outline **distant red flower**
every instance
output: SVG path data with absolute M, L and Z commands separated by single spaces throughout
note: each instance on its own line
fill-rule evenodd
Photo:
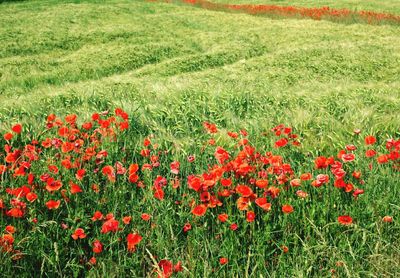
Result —
M 103 219 L 103 215 L 100 211 L 96 211 L 91 219 L 93 221 L 101 220 Z
M 171 172 L 172 173 L 177 175 L 178 173 L 179 175 L 180 163 L 177 161 L 175 161 L 170 164 Z
M 389 223 L 393 222 L 393 217 L 389 216 L 384 216 L 382 219 L 383 222 Z
M 219 259 L 219 263 L 222 265 L 224 265 L 228 263 L 228 258 L 224 257 L 222 257 Z
M 365 139 L 365 144 L 368 145 L 372 145 L 376 143 L 376 138 L 374 136 L 368 135 L 370 136 L 366 136 Z
M 343 216 L 339 216 L 338 218 L 338 222 L 343 225 L 348 225 L 352 224 L 353 220 L 352 217 L 348 216 L 349 215 L 345 215 Z
M 6 141 L 10 141 L 13 137 L 13 134 L 11 133 L 5 133 L 3 137 Z
M 192 227 L 190 223 L 186 223 L 183 228 L 183 230 L 185 233 L 192 229 Z
M 225 222 L 228 220 L 228 215 L 224 213 L 223 214 L 219 214 L 218 216 L 218 220 L 224 223 Z
M 255 200 L 255 203 L 261 208 L 266 211 L 270 211 L 271 209 L 271 205 L 272 207 L 271 203 L 268 203 L 267 199 L 264 197 L 260 197 Z
M 151 215 L 146 213 L 144 213 L 141 215 L 141 219 L 145 221 L 149 221 L 151 219 Z
M 17 124 L 12 127 L 12 131 L 17 134 L 20 134 L 22 131 L 22 126 L 21 124 Z
M 278 148 L 286 146 L 288 143 L 288 139 L 286 138 L 282 138 L 278 140 L 275 143 L 275 147 Z
M 248 211 L 246 214 L 246 221 L 249 222 L 254 222 L 256 215 L 253 211 Z
M 113 232 L 117 232 L 119 229 L 119 221 L 118 221 L 113 218 L 110 219 L 103 223 L 101 231 L 101 233 L 106 234 L 104 233 Z
M 93 248 L 93 252 L 96 253 L 101 253 L 103 250 L 103 245 L 99 240 L 95 240 L 92 244 Z
M 125 216 L 124 218 L 123 216 L 122 222 L 126 225 L 128 225 L 131 221 L 132 217 L 130 216 Z
M 56 200 L 48 200 L 50 201 L 46 202 L 46 205 L 49 210 L 53 210 L 57 209 L 60 205 L 61 201 L 60 200 L 54 201 Z
M 127 246 L 128 252 L 134 252 L 136 249 L 136 245 L 138 245 L 142 240 L 142 236 L 138 235 L 140 234 L 134 233 L 136 234 L 128 234 L 126 240 L 127 238 Z
M 88 264 L 94 265 L 98 262 L 97 261 L 95 257 L 92 257 L 88 262 L 90 263 Z
M 290 205 L 283 205 L 282 208 L 282 212 L 286 214 L 292 213 L 294 210 L 292 206 Z
M 237 190 L 235 191 L 244 197 L 248 197 L 254 194 L 253 193 L 253 192 L 251 188 L 245 185 L 238 185 L 235 189 Z
M 83 229 L 81 228 L 77 228 L 73 234 L 71 236 L 74 240 L 86 238 L 86 235 Z
M 237 230 L 238 229 L 238 225 L 235 223 L 234 223 L 230 225 L 230 229 L 233 231 Z
M 192 211 L 193 215 L 198 216 L 202 216 L 206 213 L 207 209 L 208 208 L 204 205 L 203 204 L 196 206 Z

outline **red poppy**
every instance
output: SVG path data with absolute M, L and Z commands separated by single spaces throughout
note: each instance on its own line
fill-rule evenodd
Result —
M 282 208 L 282 212 L 286 214 L 292 213 L 294 210 L 292 206 L 290 205 L 283 205 Z
M 26 199 L 30 202 L 32 203 L 33 202 L 37 199 L 38 196 L 36 196 L 38 195 L 32 192 L 30 192 L 26 194 Z
M 126 225 L 128 225 L 131 221 L 132 217 L 130 216 L 125 216 L 124 218 L 123 216 L 122 222 Z
M 70 192 L 71 194 L 75 194 L 83 192 L 80 186 L 72 182 L 70 182 Z
M 393 222 L 393 217 L 389 216 L 384 216 L 382 219 L 382 221 L 386 223 L 390 223 Z
M 46 205 L 49 210 L 53 210 L 57 209 L 60 205 L 61 201 L 60 200 L 54 201 L 56 200 L 48 200 L 50 201 L 46 202 Z
M 192 211 L 193 215 L 198 216 L 202 216 L 206 213 L 207 209 L 208 208 L 204 205 L 203 204 L 196 206 Z
M 267 187 L 268 185 L 268 180 L 262 179 L 258 180 L 256 180 L 255 184 L 257 187 L 262 189 L 263 188 Z
M 370 149 L 366 151 L 365 154 L 366 157 L 372 157 L 376 155 L 376 151 L 372 149 Z
M 22 126 L 21 124 L 17 124 L 12 127 L 12 131 L 17 134 L 20 134 L 22 131 Z
M 222 257 L 219 259 L 219 263 L 222 265 L 224 265 L 228 263 L 228 258 L 224 257 Z
M 105 234 L 106 233 L 113 232 L 117 232 L 119 229 L 119 221 L 118 221 L 113 218 L 110 219 L 103 223 L 101 231 L 101 233 Z
M 234 223 L 230 225 L 230 229 L 233 231 L 237 230 L 238 229 L 238 225 L 235 223 Z
M 288 139 L 286 138 L 282 138 L 278 140 L 275 143 L 275 147 L 278 148 L 286 146 L 288 143 Z
M 246 221 L 249 222 L 254 222 L 256 215 L 253 211 L 248 211 L 246 214 Z
M 83 229 L 81 228 L 77 228 L 73 234 L 71 236 L 74 240 L 86 238 L 86 235 Z
M 9 141 L 13 138 L 13 134 L 11 133 L 8 133 L 4 134 L 3 138 L 7 141 Z
M 145 221 L 149 221 L 151 219 L 151 215 L 146 213 L 144 213 L 141 215 L 141 219 Z
M 304 199 L 304 198 L 308 197 L 308 193 L 305 192 L 301 190 L 297 190 L 299 191 L 296 191 L 296 195 L 299 197 Z
M 94 216 L 90 219 L 93 221 L 101 220 L 103 219 L 103 215 L 100 211 L 96 211 L 94 214 Z
M 344 162 L 350 162 L 354 160 L 355 159 L 355 155 L 352 153 L 347 153 L 349 154 L 345 154 L 341 156 L 341 158 L 343 161 Z
M 192 227 L 190 223 L 185 223 L 184 228 L 183 226 L 183 230 L 185 233 L 188 232 L 190 230 L 191 230 Z
M 352 217 L 348 216 L 349 215 L 345 215 L 343 216 L 339 216 L 338 218 L 338 222 L 343 225 L 351 225 L 353 221 Z
M 170 164 L 171 172 L 172 173 L 177 175 L 178 173 L 179 175 L 180 163 L 177 161 L 175 161 Z
M 127 238 L 127 246 L 128 252 L 134 252 L 136 249 L 136 245 L 138 245 L 142 240 L 142 236 L 138 235 L 140 234 L 134 233 L 136 234 L 128 234 L 126 240 Z
M 249 197 L 254 194 L 253 193 L 253 192 L 251 188 L 245 185 L 238 185 L 235 189 L 237 190 L 235 191 L 244 197 Z
M 228 219 L 228 215 L 224 213 L 223 214 L 219 214 L 218 216 L 218 220 L 222 222 L 223 223 L 227 221 Z
M 169 278 L 173 273 L 173 265 L 171 261 L 164 259 L 165 260 L 161 260 L 158 264 L 159 267 L 162 272 L 163 273 L 158 273 L 158 278 Z
M 255 201 L 256 204 L 261 208 L 266 211 L 270 211 L 271 209 L 271 203 L 268 203 L 267 199 L 264 197 L 260 197 L 262 198 L 257 198 Z
M 366 136 L 365 139 L 365 144 L 368 145 L 372 145 L 376 143 L 376 138 L 374 136 L 368 135 L 370 136 Z

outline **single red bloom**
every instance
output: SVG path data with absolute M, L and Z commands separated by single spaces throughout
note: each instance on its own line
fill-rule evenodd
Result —
M 128 225 L 131 221 L 132 217 L 130 216 L 125 216 L 124 218 L 123 216 L 122 222 L 126 225 Z
M 128 252 L 134 252 L 136 248 L 136 244 L 137 246 L 142 240 L 142 236 L 138 235 L 140 234 L 134 233 L 136 234 L 128 234 L 126 240 L 127 238 L 127 246 Z
M 245 185 L 238 185 L 236 188 L 236 192 L 243 196 L 244 197 L 250 197 L 252 194 L 253 196 L 253 192 L 251 188 Z
M 253 211 L 248 211 L 246 214 L 246 221 L 249 222 L 254 222 L 256 215 Z
M 96 253 L 101 253 L 103 250 L 103 245 L 99 240 L 95 240 L 92 244 L 93 248 L 93 252 Z
M 222 257 L 219 259 L 219 263 L 222 265 L 224 265 L 228 263 L 228 258 L 224 257 Z
M 288 143 L 288 139 L 286 138 L 282 138 L 278 140 L 275 143 L 275 147 L 278 148 L 286 146 Z
M 81 228 L 77 228 L 73 234 L 71 235 L 74 240 L 86 238 L 86 235 L 83 229 Z
M 145 221 L 149 221 L 151 219 L 151 215 L 146 213 L 144 213 L 141 215 L 141 219 Z
M 370 136 L 366 136 L 365 139 L 365 144 L 368 145 L 372 145 L 376 143 L 376 138 L 374 136 L 368 135 Z
M 271 209 L 271 203 L 268 203 L 266 198 L 264 197 L 260 197 L 262 198 L 257 198 L 255 201 L 256 204 L 261 208 L 266 211 L 270 211 Z
M 54 201 L 56 200 L 48 200 L 50 201 L 46 202 L 46 205 L 49 210 L 53 210 L 57 209 L 60 205 L 61 201 L 60 200 Z
M 12 131 L 17 134 L 20 134 L 22 131 L 22 126 L 21 124 L 17 124 L 12 127 Z
M 202 216 L 206 213 L 207 209 L 208 208 L 204 205 L 203 204 L 196 206 L 192 211 L 192 213 L 196 216 Z
M 224 213 L 223 214 L 219 214 L 218 217 L 219 221 L 223 222 L 223 223 L 227 221 L 228 219 L 228 215 Z
M 189 231 L 189 229 L 190 231 L 192 227 L 190 223 L 186 223 L 183 228 L 183 230 L 185 233 Z
M 103 223 L 101 231 L 101 233 L 106 234 L 104 233 L 113 232 L 117 232 L 119 229 L 119 221 L 118 221 L 113 218 L 110 219 Z
M 384 216 L 382 219 L 382 221 L 386 223 L 390 223 L 393 222 L 393 217 L 389 216 Z
M 345 215 L 343 216 L 339 216 L 338 218 L 338 222 L 343 225 L 351 225 L 353 221 L 352 217 L 348 216 L 349 215 Z
M 294 210 L 292 206 L 290 205 L 283 205 L 282 208 L 282 212 L 286 214 L 292 213 Z

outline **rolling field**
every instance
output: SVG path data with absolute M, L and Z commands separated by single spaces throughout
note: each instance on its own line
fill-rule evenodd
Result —
M 15 234 L 6 230 L 0 240 L 0 269 L 8 275 L 37 276 L 152 277 L 167 270 L 169 261 L 176 265 L 174 276 L 186 277 L 395 277 L 400 275 L 400 178 L 398 153 L 400 132 L 400 25 L 341 24 L 322 20 L 259 17 L 246 14 L 207 10 L 180 3 L 116 0 L 112 1 L 34 1 L 0 3 L 0 210 L 0 235 L 8 224 L 16 228 Z M 217 3 L 232 3 L 313 6 L 325 6 L 400 14 L 400 4 L 396 0 L 372 1 L 237 1 L 213 0 Z M 38 139 L 38 159 L 33 159 L 23 174 L 16 174 L 16 166 L 23 158 L 10 159 L 8 154 Z M 76 136 L 84 138 L 85 147 L 95 146 L 97 159 L 84 161 L 79 150 L 60 151 L 57 141 L 75 141 Z M 243 145 L 251 145 L 275 167 L 286 167 L 265 152 L 282 157 L 291 167 L 284 178 L 265 165 Z M 218 167 L 225 174 L 215 179 L 212 186 L 194 190 L 190 177 L 212 172 Z M 82 128 L 82 123 L 90 121 L 101 130 L 115 120 L 106 120 L 107 125 L 92 114 L 107 111 L 122 123 L 115 126 L 115 133 Z M 345 188 L 337 185 L 334 162 L 318 166 L 316 159 L 323 156 L 342 162 L 347 173 Z M 239 174 L 228 161 L 243 156 L 242 147 L 248 152 L 249 173 Z M 104 220 L 92 221 L 94 211 L 101 211 L 108 220 L 118 219 L 121 230 L 103 231 Z M 224 186 L 221 179 L 232 179 L 231 191 L 218 206 L 212 203 Z M 284 135 L 291 141 L 296 133 L 301 146 L 279 146 L 275 142 Z M 9 191 L 26 185 L 38 196 L 31 202 L 18 191 Z M 280 124 L 292 127 L 291 132 L 275 135 L 270 129 Z M 63 182 L 62 190 L 52 188 L 45 173 Z M 53 113 L 64 120 L 67 115 L 77 114 L 77 123 L 69 117 L 62 124 L 46 116 Z M 271 211 L 260 206 L 254 200 L 263 196 L 273 205 Z M 353 222 L 349 225 L 338 224 L 338 216 L 351 215 Z M 17 122 L 23 125 L 22 134 L 15 128 L 13 139 L 5 136 Z M 254 185 L 267 171 L 268 189 Z M 80 163 L 68 170 L 60 160 L 67 158 Z M 302 180 L 299 189 L 295 181 L 304 173 L 311 173 L 312 181 Z M 312 183 L 320 175 L 328 175 L 331 179 L 323 185 Z M 50 125 L 59 128 L 65 124 L 70 132 L 75 127 L 77 134 L 66 135 Z M 13 234 L 13 248 L 7 250 L 4 235 Z M 238 132 L 240 138 L 248 138 L 248 144 L 231 137 L 226 131 Z M 23 214 L 16 217 L 9 213 L 11 207 L 22 207 Z M 60 208 L 51 209 L 45 204 L 50 200 L 61 201 Z M 92 251 L 94 240 L 102 241 L 102 252 Z M 355 153 L 355 160 L 337 154 L 342 150 Z M 143 237 L 130 247 L 128 234 Z M 126 169 L 115 176 L 114 169 L 119 161 Z M 376 160 L 391 151 L 392 155 L 388 163 Z M 87 236 L 75 239 L 77 228 L 83 228 Z M 282 207 L 289 204 L 295 209 L 292 213 L 282 212 Z M 366 157 L 365 152 L 371 149 L 377 150 L 376 157 Z M 252 194 L 243 193 L 243 183 L 252 188 Z M 295 193 L 300 189 L 310 195 L 304 199 Z M 228 222 L 216 218 L 225 213 L 230 216 Z M 36 175 L 33 182 L 26 181 L 28 172 Z M 86 176 L 77 175 L 78 168 L 86 169 Z M 271 188 L 280 188 L 279 197 L 275 196 Z M 393 222 L 382 221 L 384 216 L 392 216 Z M 364 139 L 370 135 L 377 139 L 376 143 Z M 15 204 L 15 199 L 24 201 L 28 206 Z M 144 220 L 143 213 L 150 214 L 150 220 Z M 93 183 L 100 187 L 99 193 L 93 189 Z M 363 194 L 354 194 L 357 189 L 365 190 Z M 147 148 L 155 158 L 146 155 Z M 196 210 L 207 209 L 204 215 Z M 121 107 L 129 117 L 119 111 Z

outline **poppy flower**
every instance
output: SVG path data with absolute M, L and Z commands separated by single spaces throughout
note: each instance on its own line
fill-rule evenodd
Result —
M 286 214 L 292 213 L 294 210 L 292 206 L 290 205 L 283 205 L 282 208 L 282 212 Z
M 25 195 L 27 196 L 25 196 L 28 201 L 32 203 L 33 202 L 37 199 L 38 196 L 36 196 L 38 195 L 32 192 L 30 192 Z
M 312 178 L 312 177 L 311 173 L 305 173 L 300 175 L 300 180 L 304 181 L 309 180 Z
M 234 223 L 230 225 L 230 229 L 233 231 L 237 230 L 238 229 L 238 225 L 235 223 Z
M 281 246 L 283 253 L 288 253 L 289 252 L 289 248 L 287 246 L 283 245 Z
M 219 260 L 220 265 L 224 265 L 228 263 L 228 258 L 225 257 L 221 257 Z
M 3 137 L 6 141 L 10 141 L 13 137 L 13 134 L 11 133 L 5 133 Z
M 187 158 L 188 162 L 192 163 L 193 162 L 195 161 L 195 156 L 193 155 L 189 155 Z
M 303 199 L 308 197 L 308 193 L 305 192 L 301 190 L 297 190 L 299 191 L 296 191 L 296 195 L 301 198 L 303 198 Z
M 71 236 L 74 240 L 86 238 L 86 235 L 83 229 L 81 228 L 77 228 L 73 234 Z
M 75 194 L 83 192 L 80 186 L 72 182 L 70 182 L 70 192 L 71 194 Z
M 48 200 L 50 201 L 46 202 L 46 205 L 49 210 L 53 210 L 57 209 L 60 205 L 61 201 L 60 200 L 54 201 L 56 200 Z
M 262 189 L 263 188 L 267 187 L 268 185 L 268 180 L 262 179 L 258 180 L 256 180 L 255 184 L 257 187 Z
M 243 197 L 239 197 L 236 202 L 237 206 L 239 210 L 247 210 L 249 205 L 250 200 L 248 199 L 250 198 Z
M 235 191 L 244 197 L 249 197 L 254 194 L 253 193 L 253 192 L 251 188 L 245 185 L 238 185 L 235 189 L 237 190 Z
M 141 215 L 141 219 L 145 221 L 149 221 L 151 219 L 151 215 L 146 213 L 144 213 Z
M 299 179 L 294 179 L 290 181 L 290 185 L 294 187 L 299 187 L 301 184 L 301 180 Z
M 129 233 L 131 234 L 128 234 L 126 239 L 127 241 L 127 246 L 128 252 L 134 252 L 136 248 L 136 244 L 137 246 L 142 240 L 142 236 L 136 233 L 135 234 Z
M 344 162 L 350 162 L 354 160 L 355 159 L 355 155 L 352 153 L 347 153 L 349 154 L 345 154 L 341 156 L 341 158 L 343 161 Z
M 386 223 L 390 223 L 393 222 L 393 217 L 389 216 L 384 216 L 382 219 L 382 221 Z
M 51 177 L 47 179 L 46 184 L 46 190 L 49 192 L 58 191 L 62 186 L 63 185 L 61 181 L 59 180 L 53 180 L 55 179 Z
M 93 221 L 101 220 L 103 219 L 103 215 L 100 211 L 96 211 L 91 219 Z
M 125 216 L 124 218 L 123 216 L 122 222 L 126 225 L 128 225 L 131 221 L 132 217 L 130 216 Z
M 93 248 L 93 252 L 97 254 L 102 252 L 103 250 L 103 244 L 99 241 L 101 240 L 96 239 L 95 242 L 94 240 L 92 244 Z
M 17 124 L 12 127 L 12 131 L 17 134 L 20 134 L 22 131 L 22 126 L 21 124 Z
M 271 209 L 271 203 L 268 203 L 267 199 L 264 197 L 260 197 L 262 198 L 257 198 L 255 201 L 256 205 L 257 205 L 261 208 L 266 211 L 270 211 Z
M 351 225 L 353 221 L 352 217 L 348 216 L 349 215 L 345 215 L 343 216 L 339 216 L 338 218 L 338 222 L 343 225 Z
M 256 215 L 253 211 L 248 211 L 246 214 L 246 221 L 249 222 L 254 222 Z
M 218 216 L 218 220 L 222 222 L 223 223 L 227 221 L 228 219 L 228 215 L 224 213 L 223 214 L 219 214 Z
M 288 143 L 288 139 L 286 138 L 282 138 L 278 140 L 275 143 L 275 148 L 278 148 L 286 146 Z
M 14 226 L 10 225 L 7 225 L 5 229 L 6 231 L 7 232 L 11 234 L 15 233 L 16 230 Z
M 179 174 L 180 164 L 178 161 L 175 161 L 170 164 L 171 172 L 173 174 L 177 174 L 175 175 Z
M 370 136 L 366 136 L 365 139 L 365 144 L 368 145 L 372 145 L 376 143 L 376 138 L 374 136 L 368 135 Z
M 185 223 L 184 228 L 183 226 L 183 230 L 185 233 L 192 229 L 192 227 L 190 223 Z
M 192 211 L 193 215 L 198 216 L 202 216 L 206 213 L 207 209 L 208 208 L 204 205 L 203 204 L 196 206 Z
M 103 223 L 101 231 L 101 233 L 106 234 L 104 233 L 114 232 L 114 233 L 118 231 L 119 229 L 119 221 L 118 221 L 113 218 L 110 219 Z
M 89 261 L 87 262 L 92 265 L 96 265 L 97 261 L 95 257 L 91 257 Z
M 163 273 L 158 273 L 158 277 L 161 278 L 169 278 L 173 273 L 173 265 L 171 261 L 164 259 L 158 263 L 158 266 L 162 272 Z

